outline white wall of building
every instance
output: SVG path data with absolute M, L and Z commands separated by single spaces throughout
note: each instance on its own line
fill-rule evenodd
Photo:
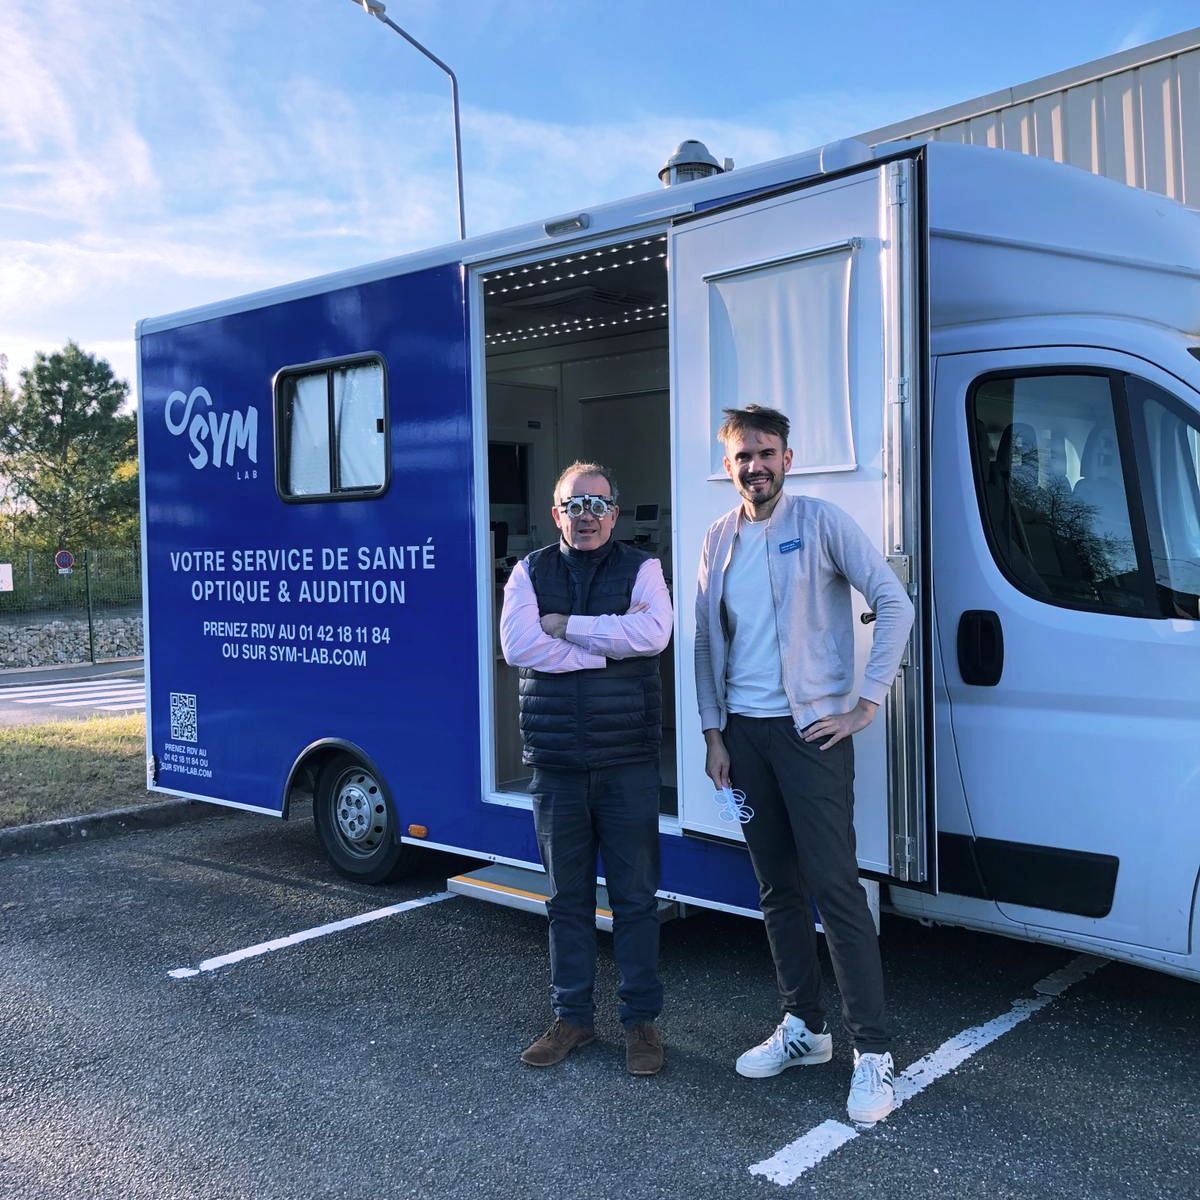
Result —
M 1199 28 L 1046 77 L 857 136 L 870 145 L 919 137 L 1004 148 L 1068 163 L 1132 186 L 1157 192 L 1200 209 L 1200 32 Z

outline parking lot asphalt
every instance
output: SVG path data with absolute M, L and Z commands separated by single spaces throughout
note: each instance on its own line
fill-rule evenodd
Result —
M 0 1199 L 322 1197 L 534 1198 L 947 1197 L 1195 1197 L 1200 1171 L 1196 1082 L 1200 1077 L 1200 997 L 1194 984 L 1113 963 L 1102 967 L 918 1093 L 899 1110 L 784 1184 L 750 1170 L 824 1122 L 842 1122 L 852 1054 L 836 1020 L 836 994 L 828 988 L 836 1046 L 833 1063 L 754 1082 L 735 1075 L 733 1058 L 769 1032 L 776 1019 L 773 977 L 761 924 L 707 912 L 663 926 L 665 1072 L 640 1080 L 625 1074 L 609 938 L 600 935 L 598 1041 L 547 1072 L 521 1067 L 517 1054 L 548 1022 L 545 920 L 455 896 L 209 969 L 208 960 L 391 905 L 438 896 L 462 862 L 430 854 L 406 882 L 375 890 L 342 881 L 326 867 L 309 824 L 233 814 L 0 861 Z M 1071 961 L 1070 952 L 885 918 L 882 943 L 901 1068 L 1034 996 L 1034 985 Z

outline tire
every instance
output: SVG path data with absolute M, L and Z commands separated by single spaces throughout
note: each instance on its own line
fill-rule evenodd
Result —
M 359 883 L 380 884 L 394 880 L 411 870 L 414 851 L 411 847 L 399 841 L 395 814 L 374 771 L 350 753 L 339 753 L 326 764 L 319 774 L 314 795 L 313 814 L 319 839 L 331 864 L 338 873 Z

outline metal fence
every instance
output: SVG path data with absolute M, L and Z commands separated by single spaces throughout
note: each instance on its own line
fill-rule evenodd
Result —
M 135 620 L 141 617 L 141 556 L 136 544 L 122 547 L 91 548 L 69 553 L 19 547 L 0 547 L 0 585 L 7 585 L 9 572 L 3 566 L 11 568 L 11 590 L 0 590 L 0 625 L 11 633 L 15 628 L 45 626 L 55 622 L 68 622 L 79 634 L 68 639 L 73 649 L 58 661 L 94 661 L 116 655 L 124 657 L 128 651 L 118 649 L 106 632 L 122 620 Z

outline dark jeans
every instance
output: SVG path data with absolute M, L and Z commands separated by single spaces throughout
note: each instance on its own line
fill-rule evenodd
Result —
M 657 760 L 586 770 L 535 768 L 529 790 L 533 797 L 535 826 L 542 860 L 549 877 L 551 894 L 548 902 L 552 1009 L 557 1016 L 575 1025 L 592 1026 L 596 949 L 595 907 L 598 850 L 601 855 L 613 918 L 614 951 L 619 973 L 620 1020 L 626 1027 L 656 1018 L 662 1007 L 662 987 L 658 977 L 659 923 L 655 896 L 660 880 L 658 817 L 660 782 Z
M 883 1052 L 890 1048 L 878 941 L 865 894 L 858 880 L 853 819 L 853 746 L 849 737 L 825 752 L 802 740 L 790 718 L 752 718 L 731 714 L 723 736 L 730 757 L 732 786 L 746 793 L 746 803 L 756 815 L 742 828 L 760 886 L 760 904 L 776 969 L 782 1009 L 801 1018 L 812 1029 L 819 1032 L 825 1019 L 821 998 L 822 981 L 813 916 L 814 903 L 819 912 L 843 1005 L 843 1021 L 858 1051 Z

